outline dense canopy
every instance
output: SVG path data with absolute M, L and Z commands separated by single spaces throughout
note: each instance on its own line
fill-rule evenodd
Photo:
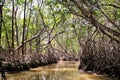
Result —
M 20 56 L 24 57 L 24 54 L 29 54 L 33 53 L 40 54 L 48 54 L 49 56 L 54 53 L 54 56 L 59 56 L 63 55 L 72 57 L 79 54 L 80 55 L 81 63 L 84 62 L 82 63 L 89 66 L 85 67 L 87 66 L 80 66 L 81 68 L 84 67 L 89 70 L 91 69 L 91 65 L 85 61 L 87 59 L 93 62 L 92 68 L 97 72 L 98 69 L 98 73 L 103 73 L 99 69 L 104 67 L 106 70 L 106 67 L 116 64 L 119 64 L 119 59 L 118 57 L 116 61 L 114 60 L 117 56 L 119 52 L 120 34 L 120 0 L 0 0 L 0 46 L 6 50 L 6 54 L 11 54 L 15 56 L 17 54 Z M 100 58 L 104 60 L 99 61 L 98 63 L 93 61 Z M 100 61 L 101 65 L 102 66 L 97 66 Z M 104 63 L 108 64 L 108 66 L 104 66 Z M 112 71 L 113 66 L 109 67 Z M 3 54 L 3 49 L 0 53 L 1 54 Z M 115 73 L 116 72 L 112 73 L 111 74 L 111 75 Z M 105 55 L 110 55 L 111 56 L 107 56 Z M 100 56 L 103 55 L 105 56 Z

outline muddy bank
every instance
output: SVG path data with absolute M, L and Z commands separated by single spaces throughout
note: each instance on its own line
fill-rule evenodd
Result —
M 4 67 L 4 71 L 10 73 L 17 72 L 21 71 L 28 70 L 31 68 L 36 68 L 36 67 L 50 64 L 58 62 L 57 61 L 57 59 L 53 56 L 52 55 L 50 56 L 46 55 L 48 54 L 42 55 L 36 54 L 28 55 L 30 54 L 26 54 L 25 53 L 24 58 L 18 57 L 20 56 L 16 57 L 10 57 L 1 61 L 1 66 Z
M 79 60 L 79 56 L 77 55 L 70 55 L 72 54 L 62 55 L 61 57 L 61 53 L 57 53 L 51 54 L 52 53 L 42 55 L 40 54 L 35 53 L 37 52 L 31 53 L 27 53 L 23 55 L 21 54 L 14 54 L 16 55 L 8 54 L 3 48 L 2 50 L 2 54 L 0 56 L 1 60 L 0 61 L 0 67 L 1 65 L 0 70 L 0 71 L 4 76 L 4 72 L 10 73 L 14 73 L 26 70 L 29 70 L 31 68 L 35 68 L 41 66 L 47 65 L 55 63 L 58 63 L 56 62 L 60 60 L 69 61 L 74 61 L 72 60 L 77 61 Z
M 83 46 L 83 51 L 80 57 L 80 64 L 79 69 L 82 69 L 86 71 L 91 71 L 98 74 L 107 75 L 120 78 L 120 45 L 112 43 L 101 41 L 97 42 L 93 41 L 90 41 L 86 42 Z
M 6 80 L 5 72 L 6 74 L 6 72 L 9 73 L 14 73 L 27 70 L 30 70 L 30 68 L 35 68 L 41 66 L 47 65 L 50 64 L 57 63 L 57 60 L 55 56 L 53 55 L 55 54 L 45 54 L 43 55 L 35 53 L 27 53 L 23 55 L 19 54 L 16 53 L 15 55 L 9 54 L 3 49 L 2 50 L 0 56 L 0 72 L 3 79 L 1 80 Z
M 57 63 L 57 60 L 53 55 L 49 56 L 47 54 L 43 55 L 33 54 L 32 55 L 28 54 L 30 55 L 26 54 L 25 53 L 24 58 L 18 57 L 12 57 L 14 56 L 7 58 L 9 57 L 5 57 L 5 59 L 0 60 L 0 72 L 2 76 L 3 80 L 6 79 L 5 72 L 10 73 L 14 73 L 27 70 L 30 70 L 30 68 L 35 68 L 41 66 L 47 65 L 50 64 Z

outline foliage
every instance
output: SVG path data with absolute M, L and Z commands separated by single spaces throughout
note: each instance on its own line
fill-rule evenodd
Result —
M 116 0 L 117 1 L 111 0 L 88 0 L 84 1 L 80 0 L 40 0 L 42 1 L 36 0 L 28 0 L 27 2 L 25 15 L 26 13 L 25 20 L 25 39 L 24 41 L 27 46 L 27 48 L 32 48 L 36 50 L 36 46 L 40 45 L 39 46 L 40 51 L 46 50 L 48 44 L 55 45 L 54 49 L 55 48 L 57 48 L 62 50 L 64 48 L 66 50 L 70 53 L 73 53 L 73 49 L 75 53 L 78 53 L 82 44 L 80 43 L 83 43 L 91 38 L 95 39 L 94 38 L 94 37 L 99 38 L 99 36 L 100 35 L 96 36 L 98 32 L 103 35 L 105 34 L 105 35 L 111 39 L 116 41 L 119 42 L 119 34 L 120 36 L 119 29 L 120 9 L 119 2 Z M 5 48 L 11 48 L 12 46 L 12 10 L 12 1 L 6 0 L 6 1 L 3 7 L 3 15 L 2 35 L 1 40 L 2 38 L 2 43 L 1 45 Z M 22 37 L 23 30 L 22 32 L 23 25 L 24 15 L 23 17 L 24 9 L 24 5 L 25 1 L 23 0 L 15 0 L 14 4 L 14 10 L 15 8 L 14 15 L 14 24 L 13 22 L 14 27 L 14 31 L 15 35 L 14 36 L 15 41 L 14 43 L 15 47 L 15 51 L 22 47 Z M 61 43 L 63 48 L 57 43 L 57 42 Z M 7 43 L 5 43 L 7 38 Z M 64 33 L 59 33 L 62 32 Z

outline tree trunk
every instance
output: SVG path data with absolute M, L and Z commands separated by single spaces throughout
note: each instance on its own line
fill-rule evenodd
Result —
M 16 13 L 17 15 L 18 6 L 15 12 L 15 26 L 16 36 L 17 46 L 19 46 L 19 40 L 18 31 L 17 18 Z M 17 50 L 18 52 L 19 55 L 19 49 Z
M 24 18 L 23 25 L 23 29 L 22 42 L 22 58 L 25 52 L 24 50 L 24 46 L 25 34 L 26 22 L 26 18 L 25 20 L 26 16 L 25 13 L 26 15 L 26 6 L 27 0 L 25 0 L 24 7 Z
M 2 6 L 0 6 L 0 47 L 1 45 L 1 39 L 2 27 Z
M 14 0 L 12 0 L 12 47 L 11 45 L 12 49 L 12 53 L 14 54 Z
M 2 16 L 3 6 L 5 2 L 5 0 L 2 1 L 0 0 L 0 3 L 3 3 L 1 4 L 0 5 L 0 46 L 3 44 L 1 44 L 2 32 L 2 21 L 3 23 L 2 18 L 3 14 Z M 1 54 L 1 50 L 0 52 Z

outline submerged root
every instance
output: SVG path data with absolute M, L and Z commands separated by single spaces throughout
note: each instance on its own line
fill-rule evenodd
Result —
M 83 52 L 81 56 L 80 57 L 80 64 L 79 69 L 84 69 L 86 71 L 92 71 L 99 74 L 106 74 L 112 76 L 120 77 L 120 61 L 119 63 L 120 59 L 120 46 L 118 45 L 106 42 L 101 42 L 89 41 L 84 45 L 83 46 Z

